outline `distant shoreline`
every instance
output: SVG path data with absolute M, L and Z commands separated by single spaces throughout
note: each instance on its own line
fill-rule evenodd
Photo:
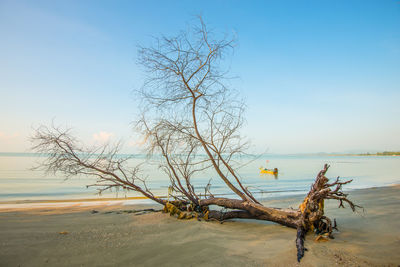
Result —
M 323 155 L 332 156 L 379 156 L 383 157 L 388 156 L 400 156 L 399 152 L 395 152 L 398 153 L 399 153 L 399 154 L 391 154 L 375 153 L 369 153 L 353 154 L 325 154 Z
M 287 153 L 279 154 L 281 153 L 261 154 L 248 154 L 251 156 L 263 156 L 267 157 L 280 156 L 400 156 L 400 152 L 393 152 L 383 151 L 385 152 L 368 153 L 370 152 L 364 153 L 341 153 L 329 152 L 307 153 Z M 39 153 L 27 152 L 0 152 L 0 157 L 45 157 L 49 155 Z M 146 154 L 140 153 L 122 153 L 117 155 L 120 157 L 127 157 L 135 159 L 142 159 L 146 157 Z M 204 154 L 200 156 L 205 156 Z

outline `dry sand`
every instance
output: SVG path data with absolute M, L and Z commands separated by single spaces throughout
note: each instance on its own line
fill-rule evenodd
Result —
M 351 191 L 351 199 L 365 207 L 365 212 L 354 214 L 348 209 L 337 209 L 336 202 L 328 203 L 326 211 L 327 215 L 337 219 L 340 232 L 335 233 L 335 239 L 322 243 L 315 242 L 313 233 L 307 236 L 306 245 L 308 251 L 300 264 L 296 263 L 295 230 L 271 223 L 252 221 L 230 221 L 223 224 L 193 220 L 181 221 L 160 212 L 152 213 L 129 213 L 122 210 L 150 208 L 146 205 L 82 206 L 77 204 L 61 207 L 47 207 L 13 210 L 0 209 L 0 266 L 331 266 L 335 265 L 348 266 L 400 266 L 400 186 Z M 297 206 L 301 200 L 301 196 L 283 199 L 276 199 L 265 203 L 274 206 Z M 99 213 L 90 213 L 94 208 Z M 151 206 L 157 209 L 161 206 Z

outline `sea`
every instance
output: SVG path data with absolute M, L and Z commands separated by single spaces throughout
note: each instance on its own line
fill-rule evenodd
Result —
M 385 186 L 400 184 L 400 157 L 390 156 L 359 156 L 309 155 L 305 154 L 299 155 L 268 155 L 255 156 L 251 155 L 234 160 L 242 182 L 259 200 L 271 197 L 285 197 L 293 195 L 306 194 L 309 190 L 319 171 L 323 168 L 324 164 L 329 164 L 330 168 L 326 175 L 332 181 L 339 176 L 343 180 L 353 180 L 350 184 L 344 185 L 344 190 L 350 190 Z M 19 201 L 39 201 L 79 199 L 126 198 L 140 196 L 137 192 L 129 191 L 107 191 L 99 195 L 95 187 L 86 187 L 96 182 L 94 177 L 82 176 L 66 177 L 62 174 L 47 174 L 42 170 L 32 169 L 44 160 L 45 156 L 29 153 L 0 153 L 0 202 L 5 203 Z M 159 168 L 159 159 L 148 160 L 144 155 L 132 155 L 127 165 L 133 168 L 140 164 L 140 176 L 146 179 L 147 186 L 158 196 L 168 196 L 169 177 Z M 209 191 L 216 196 L 235 197 L 213 170 L 209 169 L 198 173 L 191 179 L 197 194 L 206 195 L 205 186 L 210 183 Z M 278 175 L 260 174 L 260 167 L 278 168 Z

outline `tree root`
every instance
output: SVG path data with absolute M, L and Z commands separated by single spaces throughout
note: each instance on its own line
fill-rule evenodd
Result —
M 332 233 L 334 229 L 337 230 L 336 220 L 332 220 L 328 217 L 324 215 L 324 203 L 325 199 L 335 199 L 339 201 L 339 207 L 344 207 L 343 203 L 348 203 L 350 207 L 354 212 L 359 206 L 347 199 L 347 195 L 341 191 L 342 185 L 352 182 L 350 181 L 341 182 L 338 177 L 335 182 L 328 184 L 329 179 L 324 176 L 330 166 L 325 165 L 323 170 L 320 171 L 308 194 L 300 205 L 298 210 L 290 209 L 282 209 L 265 207 L 261 204 L 238 199 L 218 198 L 212 197 L 200 200 L 198 205 L 191 203 L 180 201 L 165 202 L 164 212 L 170 213 L 171 216 L 177 216 L 178 219 L 189 219 L 193 218 L 202 219 L 208 221 L 217 221 L 221 223 L 227 220 L 234 219 L 251 219 L 271 221 L 293 228 L 297 230 L 296 240 L 297 258 L 299 262 L 304 256 L 305 251 L 307 250 L 304 246 L 306 234 L 310 231 L 314 231 L 317 236 L 316 241 L 326 241 L 330 238 L 334 238 Z M 225 209 L 223 210 L 209 210 L 210 205 L 216 205 Z
M 305 236 L 307 232 L 305 228 L 301 226 L 300 225 L 297 229 L 296 241 L 297 255 L 297 261 L 300 262 L 304 255 L 304 253 L 307 249 L 304 246 Z

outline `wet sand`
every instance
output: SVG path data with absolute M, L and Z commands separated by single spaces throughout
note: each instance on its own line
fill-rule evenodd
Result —
M 308 251 L 300 264 L 296 262 L 295 230 L 272 223 L 255 221 L 233 221 L 222 223 L 191 220 L 183 221 L 159 212 L 148 212 L 128 213 L 132 210 L 148 208 L 160 209 L 161 206 L 140 204 L 127 206 L 98 204 L 82 206 L 75 202 L 70 205 L 15 209 L 0 209 L 0 266 L 331 266 L 335 265 L 350 266 L 398 266 L 400 262 L 400 186 L 351 191 L 351 198 L 366 209 L 355 214 L 349 209 L 337 209 L 337 202 L 329 202 L 326 206 L 326 215 L 337 220 L 340 232 L 335 232 L 335 239 L 322 243 L 313 241 L 315 237 L 312 233 L 307 236 L 306 245 Z M 302 196 L 266 201 L 267 206 L 296 206 L 301 202 Z M 99 211 L 92 214 L 92 210 Z

